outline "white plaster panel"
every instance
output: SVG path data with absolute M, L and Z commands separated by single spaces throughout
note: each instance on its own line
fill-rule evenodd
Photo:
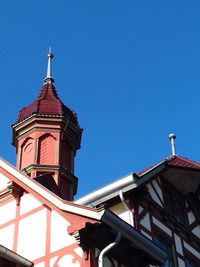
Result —
M 10 225 L 1 229 L 0 230 L 0 244 L 12 250 L 13 248 L 13 243 L 14 233 L 15 225 L 13 224 Z
M 68 221 L 55 211 L 52 211 L 51 216 L 51 252 L 57 251 L 59 249 L 63 248 L 72 244 L 76 243 L 76 240 L 71 236 L 67 233 L 67 228 L 70 224 L 69 221 Z
M 152 182 L 155 188 L 155 189 L 157 192 L 159 196 L 163 203 L 163 196 L 162 191 L 160 187 L 160 186 L 156 180 L 153 180 Z
M 43 261 L 42 263 L 36 264 L 34 264 L 34 267 L 45 267 L 45 263 Z
M 150 194 L 152 198 L 158 205 L 162 206 L 161 202 L 160 201 L 153 188 L 151 184 L 147 184 L 147 187 Z
M 58 258 L 58 256 L 51 258 L 50 261 L 50 267 L 55 267 L 55 265 L 54 265 L 56 261 Z
M 188 250 L 199 259 L 200 259 L 200 252 L 199 252 L 192 247 L 187 243 L 184 241 L 184 245 L 187 250 Z
M 79 261 L 75 259 L 73 255 L 65 255 L 59 259 L 56 263 L 56 266 L 63 267 L 80 267 L 81 265 Z
M 150 219 L 149 214 L 150 213 L 146 213 L 145 215 L 140 222 L 140 224 L 144 226 L 144 227 L 150 231 L 151 231 Z
M 79 247 L 78 247 L 74 249 L 74 252 L 81 258 L 83 258 L 83 250 Z
M 16 213 L 16 202 L 13 198 L 13 200 L 0 206 L 0 225 L 4 224 L 4 223 L 8 222 L 13 219 L 15 219 Z
M 36 259 L 45 255 L 46 235 L 46 209 L 44 209 L 31 215 L 21 220 L 19 224 L 19 229 L 18 242 L 17 253 L 18 253 L 26 258 L 30 260 Z
M 7 183 L 10 181 L 6 176 L 1 173 L 0 174 L 0 191 L 6 188 L 7 188 Z
M 111 211 L 117 215 L 122 219 L 128 223 L 130 223 L 129 211 L 125 208 L 123 203 L 119 203 L 110 208 Z
M 143 207 L 139 206 L 139 214 L 141 214 L 141 212 L 145 209 Z
M 121 217 L 120 218 L 129 224 L 133 224 L 131 222 L 131 218 L 129 217 L 133 216 L 132 212 L 130 215 L 130 211 L 125 211 L 117 216 Z
M 41 202 L 36 199 L 30 194 L 24 194 L 20 201 L 20 215 L 22 215 L 32 210 L 41 206 L 42 205 Z
M 188 214 L 188 219 L 190 226 L 194 221 L 195 223 L 196 219 L 194 214 L 192 211 L 188 212 L 187 216 Z
M 185 263 L 182 259 L 178 257 L 178 266 L 181 267 L 185 267 Z
M 141 233 L 149 239 L 152 240 L 152 237 L 144 231 L 142 230 L 141 229 Z
M 153 223 L 157 226 L 163 231 L 169 235 L 172 236 L 172 231 L 162 223 L 154 217 L 153 218 Z
M 181 241 L 180 237 L 175 234 L 174 234 L 176 249 L 176 251 L 182 255 L 183 255 L 183 250 Z
M 193 229 L 192 232 L 192 233 L 198 237 L 199 239 L 200 237 L 200 226 L 199 225 Z

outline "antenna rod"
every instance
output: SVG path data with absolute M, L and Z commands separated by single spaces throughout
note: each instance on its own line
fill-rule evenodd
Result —
M 51 52 L 51 47 L 49 47 L 49 50 L 47 54 L 48 63 L 47 66 L 47 73 L 46 77 L 44 81 L 50 80 L 53 81 L 52 74 L 52 62 L 53 54 Z
M 175 156 L 176 154 L 175 147 L 175 143 L 176 135 L 172 133 L 170 134 L 169 135 L 169 139 L 171 143 L 172 156 Z

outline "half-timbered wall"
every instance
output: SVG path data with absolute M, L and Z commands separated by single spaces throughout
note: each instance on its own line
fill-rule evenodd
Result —
M 155 242 L 159 245 L 162 243 L 169 247 L 176 263 L 174 266 L 185 267 L 187 259 L 191 259 L 196 265 L 194 266 L 200 266 L 200 253 L 199 249 L 200 239 L 200 226 L 189 204 L 183 196 L 182 198 L 185 209 L 181 212 L 185 213 L 187 223 L 179 221 L 179 218 L 168 213 L 165 205 L 163 188 L 161 179 L 157 177 L 143 187 L 140 192 L 136 194 L 132 193 L 133 199 L 129 202 L 135 201 L 137 208 L 132 209 L 132 222 L 130 219 L 130 212 L 128 212 L 122 203 L 116 204 L 110 209 L 120 217 L 132 225 L 149 239 Z M 176 192 L 174 188 L 171 188 L 172 192 Z
M 184 207 L 182 211 L 184 216 L 187 216 L 187 222 L 180 221 L 180 217 L 176 217 L 175 214 L 166 213 L 167 208 L 164 199 L 164 189 L 162 186 L 162 182 L 159 177 L 157 177 L 146 185 L 146 188 L 149 194 L 148 197 L 144 198 L 140 203 L 137 216 L 138 218 L 138 229 L 149 238 L 159 244 L 159 241 L 169 247 L 169 250 L 171 250 L 171 260 L 175 262 L 175 266 L 185 267 L 186 260 L 191 254 L 195 263 L 199 264 L 200 255 L 199 248 L 200 241 L 199 237 L 200 237 L 199 225 L 197 220 L 191 208 L 183 196 L 182 198 Z M 175 191 L 175 189 L 170 187 L 167 189 L 171 192 Z M 175 208 L 178 203 L 174 203 Z
M 72 267 L 89 266 L 89 263 L 83 263 L 83 251 L 78 245 L 74 237 L 68 234 L 67 230 L 71 223 L 70 220 L 64 217 L 58 212 L 50 208 L 34 197 L 29 193 L 25 193 L 21 198 L 19 205 L 17 205 L 16 199 L 11 195 L 8 197 L 0 200 L 0 244 L 14 251 L 20 255 L 34 262 L 34 266 L 39 267 Z M 9 181 L 5 176 L 1 175 L 1 188 Z

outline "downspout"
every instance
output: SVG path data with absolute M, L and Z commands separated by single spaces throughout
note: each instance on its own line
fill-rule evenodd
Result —
M 118 232 L 115 240 L 103 249 L 99 255 L 98 263 L 98 267 L 102 267 L 104 266 L 103 261 L 104 263 L 104 255 L 116 245 L 120 242 L 121 238 L 121 232 Z
M 129 221 L 130 225 L 134 226 L 133 216 L 132 211 L 129 205 L 125 199 L 123 194 L 122 190 L 119 190 L 119 195 L 120 199 L 125 207 L 129 213 Z

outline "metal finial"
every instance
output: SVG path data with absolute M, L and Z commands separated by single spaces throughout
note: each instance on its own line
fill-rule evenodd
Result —
M 172 133 L 168 135 L 170 136 L 169 137 L 171 144 L 172 156 L 175 156 L 176 155 L 175 146 L 175 142 L 174 142 L 176 138 L 176 135 Z
M 47 73 L 46 77 L 44 81 L 46 82 L 49 81 L 53 81 L 52 74 L 52 64 L 53 54 L 51 52 L 51 47 L 49 47 L 49 50 L 47 54 L 48 63 L 47 66 Z

